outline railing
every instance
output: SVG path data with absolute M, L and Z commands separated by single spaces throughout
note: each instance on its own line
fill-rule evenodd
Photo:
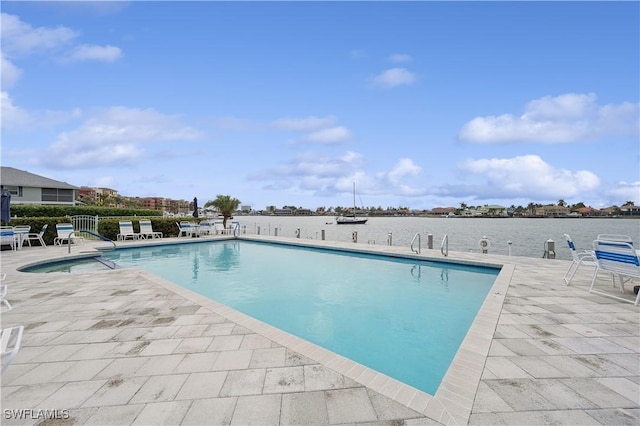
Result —
M 417 253 L 415 254 L 420 254 L 421 248 L 421 238 L 419 233 L 416 233 L 411 242 L 411 246 L 410 247 L 411 251 Z M 417 238 L 418 244 L 418 248 L 416 251 L 414 248 L 414 243 Z
M 68 236 L 68 253 L 71 253 L 71 246 L 73 237 L 75 237 L 76 232 L 80 232 L 89 234 L 100 239 L 104 241 L 110 242 L 114 245 L 113 246 L 112 250 L 116 248 L 117 248 L 116 243 L 112 240 L 97 233 L 85 230 L 81 230 L 77 231 L 72 231 Z
M 448 234 L 445 234 L 441 244 L 441 252 L 444 257 L 448 256 Z

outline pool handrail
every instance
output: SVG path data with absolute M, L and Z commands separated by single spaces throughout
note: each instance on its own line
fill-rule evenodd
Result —
M 446 257 L 448 256 L 448 234 L 445 234 L 442 241 L 441 246 L 441 254 Z
M 421 248 L 421 238 L 419 233 L 416 233 L 411 242 L 411 246 L 410 247 L 411 251 L 417 253 L 415 254 L 420 254 Z M 418 243 L 418 248 L 416 251 L 414 248 L 414 243 L 416 239 L 417 237 Z

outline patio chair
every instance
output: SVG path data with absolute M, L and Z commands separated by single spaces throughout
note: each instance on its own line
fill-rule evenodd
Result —
M 196 228 L 189 222 L 183 221 L 179 223 L 177 221 L 176 224 L 179 230 L 178 234 L 178 238 L 184 235 L 186 237 L 191 237 L 195 235 L 197 235 L 197 233 Z
M 26 241 L 31 248 L 31 240 L 38 241 L 42 247 L 46 247 L 46 245 L 43 239 L 43 235 L 44 235 L 48 227 L 48 224 L 44 224 L 39 233 L 28 233 L 26 239 Z
M 0 340 L 1 342 L 1 359 L 2 365 L 0 373 L 1 375 L 7 369 L 19 351 L 24 328 L 25 327 L 21 325 L 1 330 Z
M 617 296 L 613 294 L 599 291 L 594 288 L 599 272 L 603 271 L 610 273 L 613 277 L 617 276 L 620 284 L 620 292 L 625 293 L 624 283 L 633 279 L 640 279 L 640 260 L 638 254 L 632 245 L 627 242 L 619 241 L 595 240 L 593 244 L 596 260 L 596 269 L 593 276 L 589 292 L 636 304 L 637 306 L 640 301 L 640 291 L 635 299 L 635 303 L 629 299 Z
M 580 266 L 583 265 L 596 267 L 596 261 L 594 252 L 591 250 L 577 250 L 574 243 L 571 238 L 568 234 L 564 234 L 567 243 L 572 255 L 572 262 L 569 268 L 565 274 L 563 278 L 566 284 L 566 285 L 570 285 L 572 279 Z
M 144 219 L 139 220 L 140 232 L 140 236 L 143 238 L 163 238 L 163 233 L 158 231 L 154 231 L 152 225 L 151 220 Z
M 141 236 L 141 234 L 135 232 L 131 221 L 119 221 L 119 228 L 120 232 L 117 236 L 117 240 L 125 240 L 129 238 L 133 240 L 138 240 Z
M 0 305 L 4 305 L 7 309 L 1 311 L 4 313 L 9 311 L 12 310 L 12 307 L 8 300 L 7 301 L 8 285 L 6 284 L 0 284 Z
M 215 228 L 212 222 L 210 221 L 205 221 L 207 220 L 200 222 L 199 227 L 200 235 L 211 235 L 215 234 Z
M 54 238 L 54 245 L 61 245 L 65 242 L 72 243 L 78 243 L 82 242 L 82 238 L 75 235 L 73 225 L 70 223 L 60 223 L 56 225 L 57 237 Z
M 226 234 L 228 233 L 224 226 L 223 222 L 215 222 L 214 225 L 216 233 L 217 234 Z
M 0 229 L 0 245 L 10 245 L 12 250 L 16 250 L 17 246 L 15 233 L 13 227 L 3 226 Z

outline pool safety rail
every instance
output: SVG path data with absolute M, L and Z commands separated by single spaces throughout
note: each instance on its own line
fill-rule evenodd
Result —
M 416 254 L 420 254 L 421 250 L 421 237 L 419 233 L 416 233 L 411 242 L 410 248 L 412 252 L 415 252 Z M 416 241 L 417 238 L 417 249 L 414 248 L 414 244 Z
M 112 240 L 96 232 L 94 232 L 86 230 L 79 230 L 77 231 L 73 231 L 69 234 L 68 241 L 68 253 L 71 253 L 71 246 L 72 236 L 75 237 L 77 232 L 78 233 L 86 233 L 91 235 L 92 236 L 104 241 L 110 242 L 113 244 L 113 248 L 110 249 L 112 250 L 116 248 L 117 248 L 116 243 Z
M 445 234 L 442 241 L 441 246 L 441 254 L 446 257 L 448 256 L 448 234 Z

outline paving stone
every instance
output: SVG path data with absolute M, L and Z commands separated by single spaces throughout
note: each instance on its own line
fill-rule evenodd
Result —
M 230 397 L 228 398 L 218 398 L 194 400 L 184 418 L 181 425 L 192 425 L 196 426 L 207 425 L 230 425 L 237 402 L 237 397 Z
M 262 393 L 263 388 L 265 381 L 266 369 L 250 369 L 248 370 L 242 370 L 230 371 L 227 376 L 224 384 L 220 392 L 220 397 L 247 395 L 257 395 Z
M 325 391 L 329 420 L 331 424 L 349 423 L 373 421 L 377 420 L 377 416 L 369 398 L 366 388 L 361 387 L 348 389 Z
M 608 387 L 598 382 L 597 379 L 581 378 L 572 378 L 568 379 L 560 379 L 563 384 L 571 388 L 577 393 L 595 404 L 598 408 L 637 408 L 637 404 L 619 394 Z
M 305 391 L 303 368 L 303 366 L 271 368 L 266 369 L 266 375 L 264 381 L 264 387 L 263 391 L 265 394 L 270 393 L 284 393 Z
M 279 348 L 275 348 L 253 349 L 252 355 L 249 366 L 249 368 L 281 367 L 285 365 L 285 360 L 286 350 L 283 346 Z
M 115 426 L 132 424 L 135 419 L 144 408 L 144 404 L 135 405 L 131 404 L 123 405 L 107 407 L 104 406 L 98 407 L 94 414 L 86 422 L 87 425 L 111 425 Z
M 102 407 L 112 405 L 126 405 L 141 387 L 147 379 L 147 377 L 127 377 L 125 378 L 115 377 L 106 381 L 104 385 L 83 403 L 82 407 Z
M 329 424 L 329 420 L 324 392 L 319 391 L 317 392 L 291 393 L 282 395 L 282 410 L 280 419 L 280 423 L 286 425 L 325 425 Z
M 488 413 L 509 411 L 513 411 L 513 408 L 508 404 L 495 392 L 488 386 L 486 382 L 481 382 L 479 385 L 474 402 L 473 411 L 475 413 Z
M 592 417 L 602 425 L 622 425 L 637 426 L 640 422 L 640 408 L 629 409 L 619 408 L 611 408 L 613 409 L 592 410 L 588 410 L 585 412 Z
M 489 380 L 484 382 L 511 407 L 520 411 L 525 411 L 538 410 L 542 411 L 556 408 L 554 404 L 538 393 L 532 385 L 530 380 L 522 379 L 503 379 L 499 380 Z
M 210 372 L 194 373 L 190 374 L 188 378 L 179 392 L 175 399 L 179 400 L 186 399 L 203 399 L 216 397 L 218 396 L 226 378 L 228 372 Z
M 402 419 L 423 417 L 422 414 L 418 413 L 399 403 L 377 392 L 367 389 L 367 392 L 372 405 L 377 416 L 378 420 L 397 420 Z
M 161 402 L 147 404 L 132 423 L 134 425 L 173 425 L 180 424 L 190 406 L 191 402 L 189 401 L 167 401 Z
M 244 369 L 248 368 L 252 355 L 252 350 L 237 350 L 235 351 L 226 351 L 220 352 L 213 366 L 213 370 L 229 370 Z
M 207 352 L 201 353 L 185 354 L 185 355 L 173 371 L 175 373 L 187 373 L 198 372 L 211 371 L 219 353 L 215 352 Z
M 151 376 L 133 397 L 130 402 L 134 404 L 141 403 L 151 403 L 163 401 L 172 401 L 188 378 L 188 374 L 172 374 L 174 375 Z
M 306 391 L 326 390 L 343 388 L 345 385 L 344 376 L 330 369 L 319 364 L 313 365 L 304 365 L 304 385 Z
M 248 425 L 280 425 L 280 412 L 282 397 L 280 394 L 274 394 L 272 395 L 242 396 L 238 398 L 231 425 L 237 425 L 241 426 Z

